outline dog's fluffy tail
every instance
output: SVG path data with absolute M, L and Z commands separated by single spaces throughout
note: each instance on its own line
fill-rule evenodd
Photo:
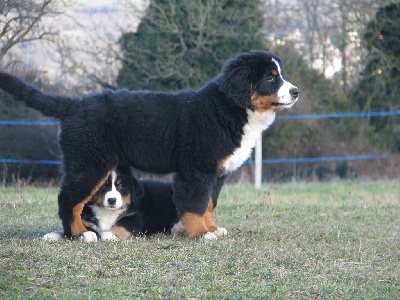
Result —
M 39 111 L 46 116 L 61 119 L 67 115 L 68 115 L 70 109 L 76 101 L 76 98 L 69 97 L 65 96 L 51 95 L 43 93 L 35 87 L 29 84 L 18 77 L 5 72 L 0 72 L 0 88 L 14 97 L 15 100 L 24 102 L 27 106 Z

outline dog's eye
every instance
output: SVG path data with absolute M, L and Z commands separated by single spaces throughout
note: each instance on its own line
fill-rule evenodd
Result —
M 274 82 L 275 82 L 275 76 L 271 76 L 267 78 L 267 81 L 271 83 Z
M 118 190 L 119 189 L 123 189 L 124 187 L 125 186 L 121 183 L 117 185 Z

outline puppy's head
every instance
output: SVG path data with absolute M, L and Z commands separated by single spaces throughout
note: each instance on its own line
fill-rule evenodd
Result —
M 115 210 L 126 209 L 132 202 L 132 198 L 138 196 L 139 191 L 137 190 L 141 188 L 137 186 L 137 182 L 134 178 L 129 168 L 119 167 L 111 171 L 110 175 L 105 183 L 101 186 L 97 192 L 90 201 L 90 205 L 95 205 L 102 208 L 111 210 Z
M 243 53 L 230 60 L 224 65 L 220 82 L 220 91 L 236 106 L 243 108 L 247 108 L 260 113 L 270 109 L 274 110 L 288 108 L 292 106 L 299 98 L 299 89 L 284 79 L 283 66 L 280 58 L 269 52 L 261 51 L 252 51 L 247 53 Z

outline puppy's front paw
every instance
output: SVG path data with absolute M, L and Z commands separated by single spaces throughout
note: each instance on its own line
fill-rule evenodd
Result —
M 98 239 L 96 233 L 91 231 L 87 231 L 83 233 L 82 234 L 79 238 L 81 241 L 88 242 L 97 242 Z
M 106 231 L 101 233 L 101 240 L 104 241 L 118 241 L 120 240 L 118 236 L 113 233 L 109 231 Z
M 52 232 L 48 233 L 43 236 L 43 240 L 48 241 L 59 241 L 64 239 L 65 237 L 63 232 L 61 232 L 55 231 L 57 232 Z

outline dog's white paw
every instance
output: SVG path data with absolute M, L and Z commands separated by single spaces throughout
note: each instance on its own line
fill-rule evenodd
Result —
M 88 242 L 97 242 L 98 239 L 96 233 L 91 231 L 87 231 L 83 233 L 79 238 L 81 241 Z
M 183 233 L 185 231 L 185 227 L 183 225 L 181 221 L 180 221 L 174 225 L 171 230 L 171 234 L 175 235 L 181 233 Z
M 218 237 L 227 236 L 228 234 L 228 233 L 227 229 L 220 227 L 218 227 L 217 230 L 216 229 L 213 233 Z
M 208 232 L 204 234 L 203 237 L 204 239 L 209 240 L 217 240 L 218 237 L 217 236 L 214 232 Z
M 43 240 L 48 241 L 59 241 L 64 239 L 64 234 L 65 233 L 56 231 L 57 232 L 52 232 L 48 233 L 43 236 Z
M 118 236 L 113 233 L 109 231 L 106 231 L 101 233 L 101 240 L 104 241 L 118 241 L 120 240 Z

